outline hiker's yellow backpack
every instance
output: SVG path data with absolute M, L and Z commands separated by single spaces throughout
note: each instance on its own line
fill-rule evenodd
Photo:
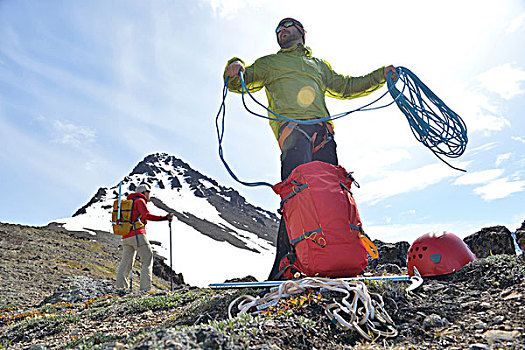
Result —
M 122 236 L 129 234 L 132 229 L 138 229 L 144 227 L 144 224 L 140 220 L 141 216 L 139 215 L 136 220 L 132 223 L 131 219 L 133 208 L 134 200 L 132 199 L 120 200 L 118 199 L 114 201 L 112 215 L 112 222 L 113 230 L 114 234 Z

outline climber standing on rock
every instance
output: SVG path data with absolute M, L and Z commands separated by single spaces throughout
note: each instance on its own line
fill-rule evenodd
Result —
M 247 88 L 253 93 L 265 87 L 269 109 L 280 115 L 284 115 L 292 119 L 303 120 L 323 118 L 329 116 L 325 100 L 325 96 L 341 99 L 351 99 L 368 95 L 383 86 L 390 72 L 394 81 L 398 78 L 395 66 L 390 65 L 381 67 L 366 75 L 358 77 L 347 76 L 336 73 L 326 61 L 313 57 L 311 49 L 305 45 L 305 30 L 301 22 L 292 18 L 285 18 L 279 22 L 275 30 L 276 39 L 281 49 L 275 54 L 271 54 L 257 59 L 252 65 L 246 66 L 240 58 L 235 57 L 228 60 L 223 79 L 230 78 L 228 87 L 230 91 L 241 93 L 242 89 L 239 73 L 242 71 Z M 338 165 L 333 125 L 332 121 L 307 125 L 275 119 L 273 115 L 269 114 L 271 127 L 281 150 L 281 179 L 285 180 L 298 165 L 314 161 L 321 161 L 334 165 Z M 276 258 L 269 279 L 276 278 L 280 262 L 290 249 L 285 223 L 281 220 L 277 241 Z
M 147 206 L 150 196 L 150 185 L 143 183 L 136 188 L 135 192 L 127 196 L 127 200 L 133 200 L 131 219 L 134 224 L 134 228 L 126 235 L 122 237 L 122 258 L 118 270 L 116 280 L 116 285 L 118 289 L 129 289 L 129 277 L 136 254 L 140 257 L 141 262 L 140 285 L 140 290 L 146 292 L 150 290 L 152 285 L 153 251 L 150 244 L 146 236 L 145 226 L 148 220 L 157 221 L 172 220 L 174 214 L 170 213 L 164 216 L 160 216 L 149 213 Z

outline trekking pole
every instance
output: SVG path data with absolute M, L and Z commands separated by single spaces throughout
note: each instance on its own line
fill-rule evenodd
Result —
M 122 182 L 123 181 L 119 182 L 119 186 L 118 203 L 118 210 L 117 223 L 119 223 L 121 218 L 121 188 Z
M 138 234 L 136 229 L 135 222 L 133 222 L 133 227 L 136 239 L 136 246 L 137 244 L 136 252 L 138 256 L 139 241 L 138 238 Z M 135 255 L 132 262 L 132 264 L 130 274 L 130 292 L 132 292 L 132 283 L 133 267 L 136 259 Z M 130 215 L 132 215 L 131 213 Z
M 133 260 L 132 267 L 130 273 L 130 292 L 132 292 L 132 282 L 133 270 L 133 266 L 134 262 Z
M 170 241 L 170 290 L 173 291 L 173 279 L 172 254 L 172 231 L 171 220 L 169 220 Z

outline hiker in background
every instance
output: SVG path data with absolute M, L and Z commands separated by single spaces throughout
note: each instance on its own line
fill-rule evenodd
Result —
M 157 221 L 168 220 L 170 221 L 174 218 L 172 213 L 162 216 L 154 215 L 149 212 L 146 205 L 150 197 L 150 185 L 143 183 L 136 188 L 135 192 L 127 196 L 127 199 L 133 200 L 133 208 L 131 216 L 132 223 L 138 220 L 143 224 L 138 228 L 132 229 L 129 234 L 122 236 L 122 258 L 117 272 L 116 283 L 117 288 L 122 289 L 129 289 L 129 277 L 136 254 L 141 258 L 140 288 L 141 291 L 150 291 L 152 284 L 152 278 L 153 256 L 152 249 L 146 235 L 145 226 L 148 220 Z
M 276 113 L 294 119 L 302 120 L 323 118 L 329 116 L 324 95 L 340 99 L 350 99 L 367 95 L 383 86 L 389 73 L 392 72 L 393 80 L 397 80 L 396 68 L 391 65 L 380 68 L 364 76 L 358 77 L 345 76 L 336 73 L 326 61 L 313 57 L 311 49 L 305 46 L 305 29 L 300 22 L 292 18 L 286 18 L 280 21 L 276 29 L 277 41 L 281 49 L 277 53 L 259 58 L 251 65 L 244 68 L 244 62 L 236 57 L 229 60 L 223 78 L 230 77 L 228 89 L 241 94 L 242 89 L 239 74 L 241 70 L 248 89 L 253 93 L 265 87 L 270 109 Z M 270 125 L 281 148 L 281 180 L 286 179 L 297 166 L 316 160 L 338 165 L 335 140 L 332 121 L 306 125 L 283 121 L 270 120 Z M 269 279 L 272 279 L 278 270 L 279 261 L 287 252 L 290 246 L 283 218 L 281 220 L 277 242 L 277 254 Z M 270 119 L 276 117 L 269 113 Z

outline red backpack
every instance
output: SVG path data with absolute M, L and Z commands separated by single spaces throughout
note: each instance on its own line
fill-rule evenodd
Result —
M 294 272 L 298 272 L 311 277 L 353 277 L 365 269 L 368 261 L 367 250 L 373 258 L 377 258 L 377 249 L 364 234 L 358 211 L 350 189 L 353 179 L 342 166 L 334 166 L 324 162 L 315 161 L 297 166 L 286 180 L 273 186 L 273 191 L 281 196 L 281 207 L 286 225 L 292 252 L 280 261 L 279 272 L 285 278 L 293 278 Z

